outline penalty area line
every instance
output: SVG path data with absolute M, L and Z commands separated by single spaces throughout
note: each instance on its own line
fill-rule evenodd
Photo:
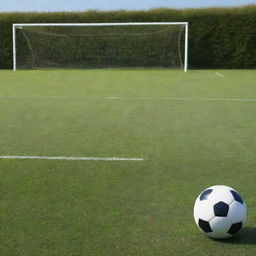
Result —
M 75 157 L 57 156 L 20 156 L 6 155 L 2 155 L 1 157 L 0 155 L 0 159 L 28 159 L 55 160 L 64 160 L 83 161 L 144 161 L 144 159 L 142 158 L 128 158 L 110 157 Z
M 85 97 L 65 96 L 18 96 L 12 95 L 14 96 L 8 96 L 0 95 L 0 99 L 6 99 L 10 98 L 17 99 L 50 99 L 63 100 L 67 99 L 72 100 L 90 100 L 95 101 L 99 100 L 116 101 L 203 101 L 207 102 L 212 101 L 235 102 L 256 102 L 256 98 L 203 98 L 205 97 L 197 98 L 176 97 L 165 97 L 161 98 L 151 97 L 140 97 L 136 98 L 122 97 Z
M 223 78 L 225 76 L 220 73 L 216 72 L 215 74 L 218 76 Z

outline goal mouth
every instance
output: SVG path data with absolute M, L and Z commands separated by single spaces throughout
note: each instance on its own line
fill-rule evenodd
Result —
M 47 24 L 43 23 L 25 24 L 13 24 L 13 69 L 64 68 L 73 68 L 75 69 L 84 68 L 173 68 L 187 70 L 188 27 L 188 22 L 150 22 L 148 23 L 63 23 Z

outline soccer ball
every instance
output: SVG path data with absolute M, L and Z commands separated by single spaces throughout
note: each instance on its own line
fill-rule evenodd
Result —
M 194 218 L 196 223 L 200 230 L 208 236 L 212 238 L 219 239 L 225 239 L 233 236 L 240 232 L 240 230 L 244 227 L 246 220 L 247 212 L 247 208 L 245 203 L 241 196 L 234 189 L 227 186 L 220 185 L 216 185 L 208 188 L 199 195 L 195 202 L 194 209 Z

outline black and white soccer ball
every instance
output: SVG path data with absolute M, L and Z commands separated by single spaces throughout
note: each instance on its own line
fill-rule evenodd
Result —
M 230 187 L 221 185 L 216 185 L 208 188 L 199 195 L 195 202 L 194 209 L 194 218 L 196 223 L 200 230 L 208 236 L 212 238 L 221 239 L 225 239 L 233 236 L 240 232 L 244 226 L 246 221 L 247 213 L 247 209 L 246 205 L 244 201 L 237 191 Z

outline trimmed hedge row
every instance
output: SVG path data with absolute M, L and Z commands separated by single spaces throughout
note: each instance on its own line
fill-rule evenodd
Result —
M 140 22 L 189 21 L 189 68 L 256 68 L 256 4 L 251 6 L 232 8 L 187 9 L 183 10 L 163 9 L 157 9 L 146 11 L 123 11 L 125 10 L 104 12 L 96 11 L 78 12 L 34 13 L 0 13 L 0 69 L 7 69 L 12 68 L 12 23 L 64 23 L 109 22 Z

